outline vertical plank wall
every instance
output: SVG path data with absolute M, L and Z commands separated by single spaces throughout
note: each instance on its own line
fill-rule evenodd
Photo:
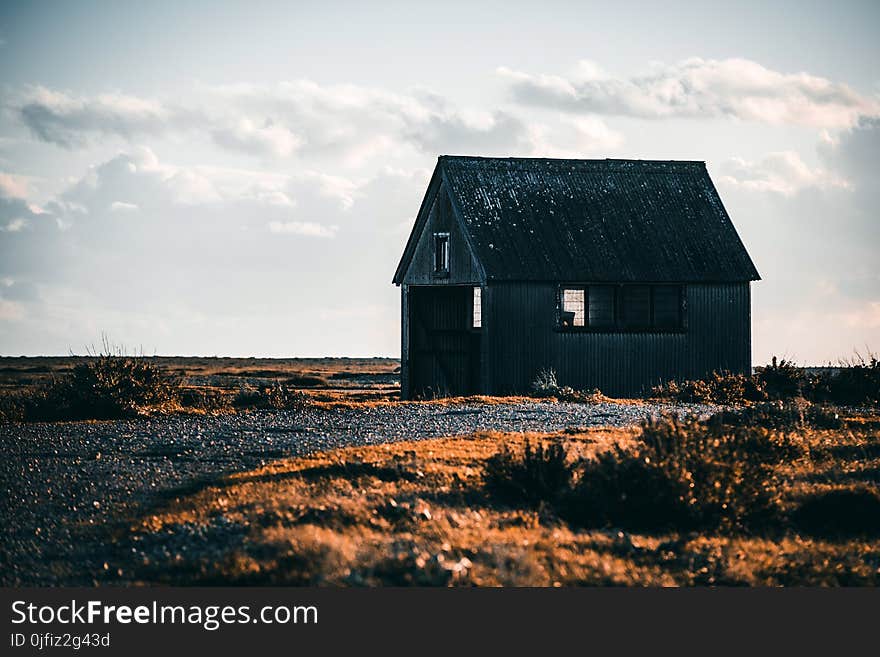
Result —
M 751 365 L 750 325 L 750 292 L 748 283 L 694 284 L 687 286 L 686 331 L 679 333 L 646 332 L 572 333 L 556 331 L 556 283 L 493 283 L 484 292 L 483 322 L 486 354 L 483 382 L 487 390 L 497 395 L 525 391 L 540 369 L 551 367 L 556 370 L 559 384 L 581 389 L 598 388 L 607 394 L 618 396 L 638 394 L 663 381 L 701 378 L 714 371 L 749 372 Z

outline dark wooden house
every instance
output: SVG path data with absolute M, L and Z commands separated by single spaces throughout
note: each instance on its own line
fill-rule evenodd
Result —
M 558 383 L 578 389 L 599 389 L 610 395 L 635 395 L 663 381 L 704 377 L 714 371 L 748 372 L 751 366 L 750 323 L 750 282 L 760 278 L 726 211 L 703 162 L 679 161 L 513 159 L 441 156 L 436 167 L 393 280 L 402 289 L 402 394 L 404 398 L 469 394 L 505 394 L 527 391 L 540 370 L 555 369 Z

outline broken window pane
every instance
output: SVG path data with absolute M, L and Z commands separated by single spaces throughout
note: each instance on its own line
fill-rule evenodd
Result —
M 481 287 L 477 286 L 473 288 L 473 328 L 481 328 L 482 324 L 482 304 Z
M 585 324 L 584 301 L 584 289 L 563 289 L 562 300 L 561 325 L 564 327 L 583 327 Z

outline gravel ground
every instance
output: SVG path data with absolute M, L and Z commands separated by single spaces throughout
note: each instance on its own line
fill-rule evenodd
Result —
M 276 459 L 341 447 L 466 434 L 481 430 L 514 431 L 555 431 L 570 427 L 606 425 L 626 426 L 654 413 L 670 410 L 700 413 L 710 412 L 709 407 L 655 404 L 650 405 L 537 403 L 486 405 L 399 404 L 352 410 L 267 411 L 215 417 L 185 416 L 96 423 L 0 424 L 0 486 L 2 490 L 0 561 L 3 586 L 38 585 L 82 585 L 126 581 L 126 575 L 115 567 L 122 561 L 120 546 L 133 550 L 123 539 L 128 521 L 145 509 L 174 495 L 229 472 L 250 469 Z

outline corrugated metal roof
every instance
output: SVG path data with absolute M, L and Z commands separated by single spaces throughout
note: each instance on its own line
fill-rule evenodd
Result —
M 440 156 L 438 164 L 455 208 L 489 280 L 712 282 L 756 280 L 760 278 L 735 229 L 702 162 L 629 160 L 577 160 Z

